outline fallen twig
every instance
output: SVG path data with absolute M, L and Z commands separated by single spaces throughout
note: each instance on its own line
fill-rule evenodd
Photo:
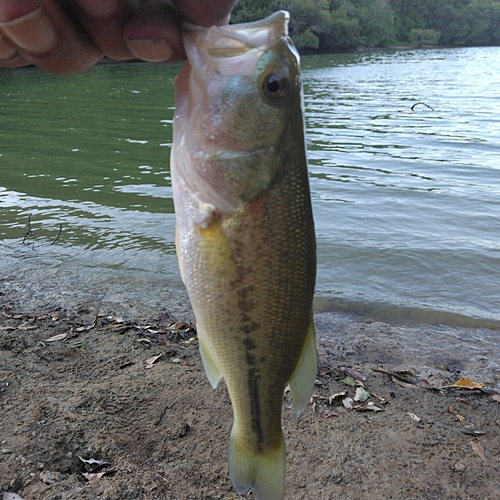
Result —
M 28 226 L 27 231 L 25 235 L 23 241 L 23 243 L 24 245 L 27 238 L 32 236 L 33 233 L 32 232 L 31 219 L 32 213 L 28 214 Z
M 60 224 L 59 227 L 58 235 L 57 236 L 53 242 L 51 243 L 52 245 L 56 244 L 60 237 L 62 230 L 62 224 Z
M 430 110 L 434 111 L 434 109 L 430 106 L 428 105 L 424 102 L 418 102 L 414 104 L 411 108 L 412 111 L 414 111 L 414 108 L 418 105 L 423 105 L 430 109 Z

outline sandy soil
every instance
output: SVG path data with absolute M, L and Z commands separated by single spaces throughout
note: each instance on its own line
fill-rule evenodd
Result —
M 0 285 L 0 492 L 15 492 L 26 500 L 237 499 L 228 479 L 226 456 L 232 413 L 224 383 L 214 392 L 206 381 L 189 315 L 176 320 L 158 309 L 156 315 L 125 317 L 97 300 L 71 307 L 53 304 L 26 311 L 29 292 Z M 378 346 L 376 355 L 368 342 L 382 332 L 397 332 L 399 327 L 339 313 L 317 317 L 320 365 L 313 401 L 297 419 L 286 394 L 284 400 L 283 425 L 287 446 L 287 499 L 441 499 L 500 499 L 500 402 L 493 392 L 453 388 L 430 389 L 454 383 L 463 373 L 451 362 L 443 362 L 430 373 L 427 366 L 398 366 L 390 343 Z M 370 395 L 365 403 L 350 401 L 362 385 Z M 353 333 L 334 343 L 335 331 Z M 84 463 L 81 459 L 100 462 Z

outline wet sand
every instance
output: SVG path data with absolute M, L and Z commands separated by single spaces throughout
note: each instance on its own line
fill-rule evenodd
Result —
M 233 411 L 223 382 L 214 392 L 205 377 L 192 324 L 193 317 L 184 291 L 162 292 L 156 297 L 163 305 L 141 300 L 141 290 L 119 297 L 113 287 L 105 288 L 75 275 L 72 282 L 57 276 L 30 276 L 29 270 L 0 278 L 0 492 L 17 492 L 24 500 L 67 499 L 237 499 L 227 476 L 227 449 Z M 313 401 L 297 419 L 288 396 L 284 396 L 283 425 L 287 448 L 286 499 L 492 499 L 500 497 L 500 401 L 495 393 L 499 388 L 498 352 L 498 332 L 438 325 L 394 324 L 339 312 L 316 314 L 320 363 Z M 463 376 L 484 385 L 484 390 L 448 387 Z M 369 398 L 363 402 L 353 400 L 362 386 Z M 80 458 L 104 461 L 105 465 L 85 464 Z

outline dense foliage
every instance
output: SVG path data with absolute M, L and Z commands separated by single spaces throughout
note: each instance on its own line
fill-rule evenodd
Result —
M 233 13 L 232 22 L 250 21 L 262 18 L 279 9 L 285 9 L 291 12 L 291 34 L 298 48 L 323 51 L 334 51 L 373 46 L 383 47 L 400 43 L 409 43 L 415 45 L 433 45 L 437 44 L 458 46 L 467 45 L 500 45 L 500 0 L 240 0 Z

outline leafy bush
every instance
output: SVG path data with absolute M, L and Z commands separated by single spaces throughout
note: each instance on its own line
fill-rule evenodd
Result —
M 412 29 L 410 33 L 410 42 L 414 43 L 420 47 L 424 45 L 437 45 L 439 41 L 440 33 L 433 29 Z

